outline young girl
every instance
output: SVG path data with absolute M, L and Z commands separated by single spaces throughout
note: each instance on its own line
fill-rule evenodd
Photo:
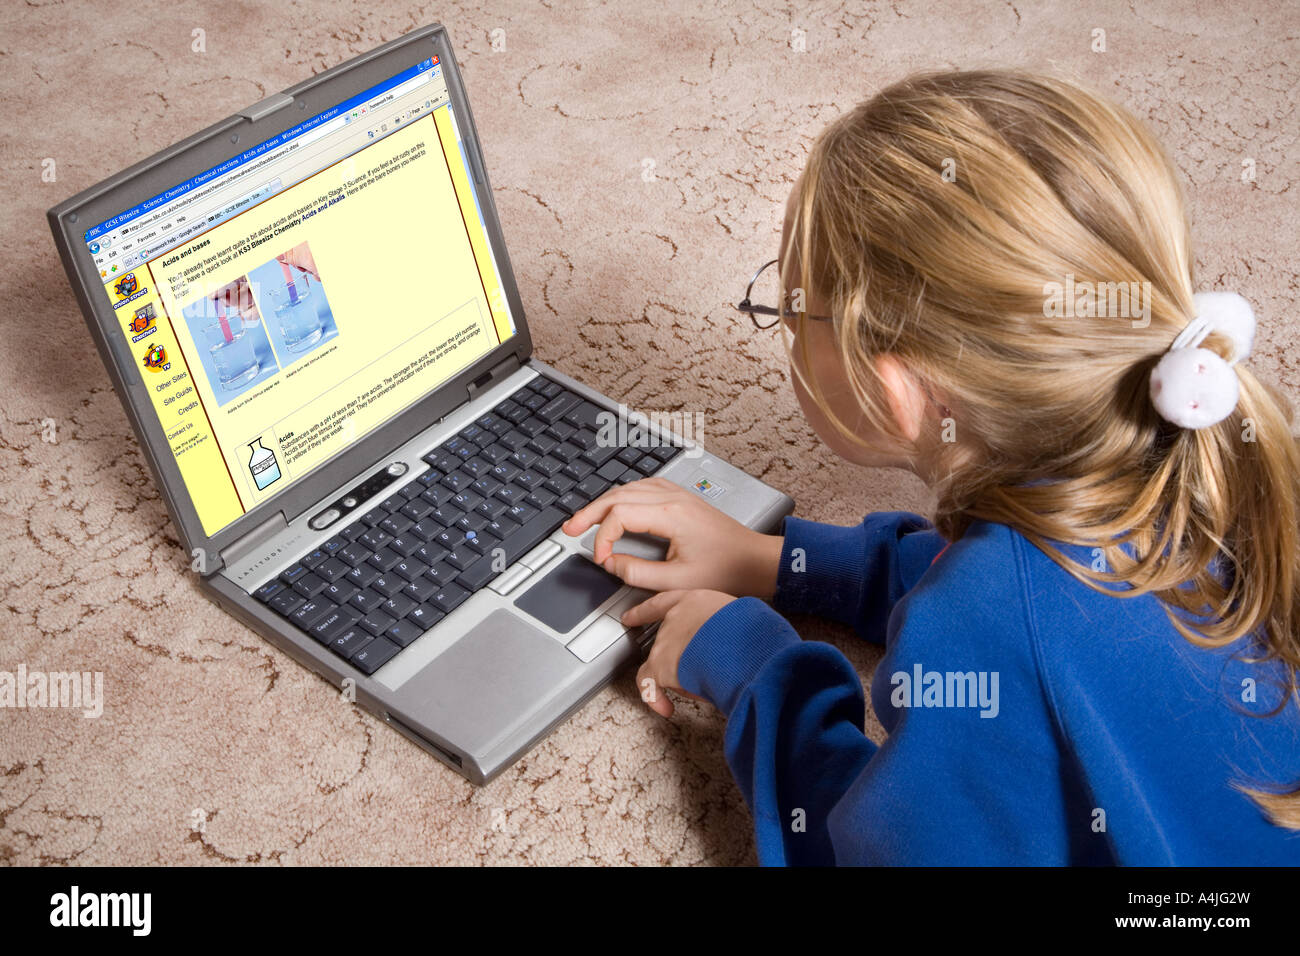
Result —
M 836 121 L 819 138 L 788 203 L 780 261 L 795 392 L 814 430 L 839 456 L 858 465 L 910 468 L 932 487 L 938 502 L 933 525 L 910 513 L 874 513 L 851 529 L 787 518 L 780 537 L 753 534 L 687 491 L 658 479 L 628 484 L 592 502 L 565 525 L 575 535 L 599 522 L 594 558 L 630 584 L 660 592 L 624 615 L 628 625 L 662 624 L 637 681 L 658 714 L 673 713 L 663 687 L 709 700 L 726 715 L 725 755 L 755 818 L 760 863 L 1300 864 L 1300 711 L 1297 707 L 1300 461 L 1286 408 L 1243 364 L 1255 329 L 1245 301 L 1224 293 L 1193 297 L 1190 234 L 1172 166 L 1150 133 L 1129 113 L 1067 82 L 1011 71 L 932 74 L 900 82 Z M 879 747 L 864 735 L 864 695 L 856 672 L 832 645 L 803 641 L 778 612 L 813 613 L 846 623 L 885 649 L 870 696 L 889 738 Z M 663 563 L 611 553 L 624 532 L 647 532 L 672 541 Z

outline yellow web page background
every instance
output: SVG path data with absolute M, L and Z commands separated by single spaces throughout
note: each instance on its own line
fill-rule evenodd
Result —
M 137 335 L 131 324 L 139 308 L 156 302 L 157 328 L 132 347 L 206 534 L 212 534 L 310 471 L 474 361 L 511 334 L 510 320 L 447 109 L 439 109 L 159 258 L 136 271 L 142 291 L 117 311 L 129 343 Z M 300 356 L 274 349 L 278 371 L 233 397 L 217 395 L 198 351 L 208 347 L 183 312 L 305 241 L 309 246 L 329 309 L 338 333 Z M 281 476 L 259 491 L 249 464 L 254 441 L 274 455 Z M 254 280 L 251 293 L 263 324 L 276 321 L 267 286 Z M 165 349 L 166 368 L 150 368 L 145 361 L 153 344 Z

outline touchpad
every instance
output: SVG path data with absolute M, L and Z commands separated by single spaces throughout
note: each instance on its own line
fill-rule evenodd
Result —
M 566 633 L 619 590 L 624 585 L 620 579 L 610 574 L 586 558 L 578 555 L 570 555 L 514 602 L 516 607 L 559 633 Z

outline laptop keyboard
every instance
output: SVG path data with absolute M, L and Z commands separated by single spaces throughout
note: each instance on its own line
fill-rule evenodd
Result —
M 540 375 L 488 413 L 422 457 L 430 467 L 253 593 L 255 597 L 365 674 L 372 674 L 548 537 L 574 512 L 614 485 L 652 476 L 683 450 L 676 445 L 646 443 L 605 446 L 597 441 L 601 408 Z

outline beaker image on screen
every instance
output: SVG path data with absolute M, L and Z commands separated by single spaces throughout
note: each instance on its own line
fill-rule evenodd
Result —
M 304 241 L 250 271 L 249 276 L 252 287 L 265 315 L 268 335 L 282 366 L 287 367 L 301 357 L 314 351 L 339 334 L 310 245 Z
M 277 373 L 279 367 L 246 277 L 242 276 L 232 282 L 187 304 L 181 311 L 187 326 L 196 343 L 200 363 L 219 407 Z

